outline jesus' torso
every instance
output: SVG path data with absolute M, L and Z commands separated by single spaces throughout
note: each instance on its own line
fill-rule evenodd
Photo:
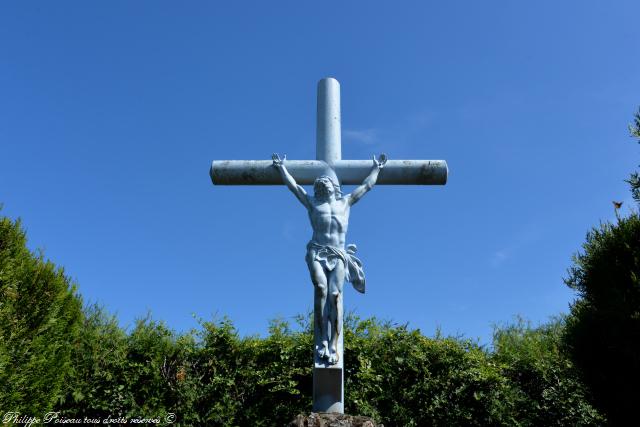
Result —
M 312 241 L 320 245 L 325 245 L 334 247 L 344 249 L 350 211 L 350 205 L 348 202 L 348 196 L 339 199 L 327 200 L 319 200 L 314 197 L 309 197 L 309 216 L 313 230 L 313 234 Z

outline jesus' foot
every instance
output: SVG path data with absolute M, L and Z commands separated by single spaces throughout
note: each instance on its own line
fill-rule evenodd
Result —
M 322 348 L 321 346 L 318 350 L 318 356 L 322 359 L 328 360 L 330 357 L 330 352 L 328 347 L 328 343 L 325 341 L 322 342 Z
M 330 355 L 328 359 L 328 363 L 332 365 L 334 365 L 338 363 L 339 359 L 339 355 L 337 349 L 337 342 L 334 341 L 336 340 L 332 340 L 330 348 Z

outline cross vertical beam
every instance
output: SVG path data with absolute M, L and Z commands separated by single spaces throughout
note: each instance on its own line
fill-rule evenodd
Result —
M 340 100 L 340 86 L 337 80 L 329 77 L 319 81 L 317 87 L 317 117 L 316 140 L 316 160 L 323 161 L 331 165 L 337 161 L 341 160 L 341 123 Z
M 324 78 L 318 82 L 317 93 L 316 160 L 325 162 L 328 166 L 325 174 L 331 174 L 337 177 L 331 167 L 341 161 L 341 127 L 340 104 L 340 86 L 337 80 L 333 78 Z M 339 325 L 341 332 L 338 337 L 337 349 L 338 363 L 332 365 L 327 363 L 318 356 L 318 352 L 322 347 L 322 339 L 321 326 L 316 324 L 314 315 L 314 358 L 313 381 L 313 412 L 322 412 L 344 413 L 344 387 L 343 340 L 344 334 L 343 325 Z M 330 330 L 332 335 L 337 332 Z

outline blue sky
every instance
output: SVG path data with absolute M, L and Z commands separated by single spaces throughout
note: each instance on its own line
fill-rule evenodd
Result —
M 625 201 L 623 212 L 633 203 L 624 180 L 640 161 L 640 147 L 628 136 L 627 125 L 640 104 L 639 5 L 638 1 L 343 2 L 167 2 L 163 1 L 41 2 L 22 1 L 0 5 L 0 197 L 4 215 L 24 220 L 32 248 L 40 248 L 76 280 L 85 300 L 102 302 L 126 326 L 148 312 L 180 331 L 198 325 L 193 317 L 229 316 L 242 334 L 264 334 L 270 318 L 290 318 L 312 308 L 312 288 L 303 258 L 310 231 L 306 211 L 284 187 L 213 187 L 207 174 L 212 159 L 269 159 L 272 152 L 286 153 L 289 159 L 312 159 L 315 153 L 315 87 L 321 77 L 334 76 L 342 86 L 343 159 L 362 159 L 383 151 L 392 159 L 446 159 L 450 176 L 446 187 L 377 187 L 352 210 L 348 242 L 357 243 L 367 277 L 367 295 L 345 289 L 345 307 L 364 317 L 375 315 L 433 334 L 436 329 L 489 342 L 492 324 L 508 322 L 517 314 L 538 323 L 567 310 L 574 296 L 561 281 L 591 225 L 614 218 L 612 200 Z

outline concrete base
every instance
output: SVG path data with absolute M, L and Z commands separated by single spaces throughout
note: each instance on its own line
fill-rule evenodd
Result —
M 372 418 L 361 416 L 353 416 L 342 414 L 313 413 L 309 414 L 299 414 L 287 427 L 384 427 L 383 424 L 377 423 Z
M 344 372 L 342 368 L 335 367 L 333 368 L 314 368 L 313 375 L 313 412 L 326 412 L 344 414 L 344 392 L 343 388 L 344 380 L 343 376 Z

